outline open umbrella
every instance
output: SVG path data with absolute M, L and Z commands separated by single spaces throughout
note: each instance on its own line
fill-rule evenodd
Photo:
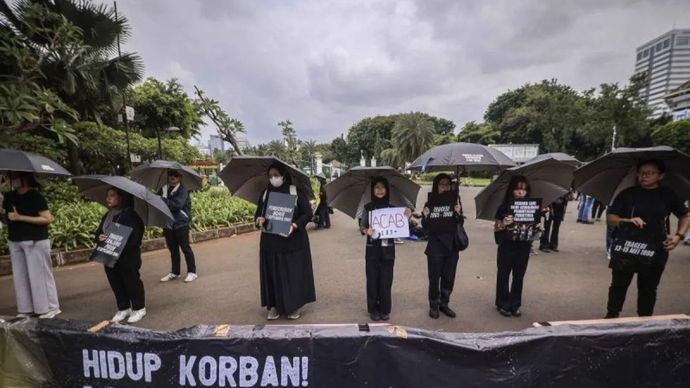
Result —
M 530 197 L 542 198 L 544 204 L 548 204 L 569 192 L 570 185 L 573 179 L 574 166 L 554 159 L 544 159 L 539 161 L 525 163 L 521 166 L 505 170 L 500 176 L 481 191 L 475 198 L 477 219 L 493 220 L 497 210 L 505 198 L 507 187 L 513 175 L 524 175 L 529 181 L 531 190 Z
M 285 162 L 275 157 L 269 156 L 239 156 L 231 159 L 230 163 L 218 174 L 231 193 L 250 202 L 256 202 L 266 188 L 268 183 L 267 172 L 270 166 L 276 162 L 283 164 L 287 170 L 292 180 L 292 184 L 296 186 L 298 190 L 306 194 L 309 199 L 315 199 L 311 184 L 310 178 L 303 172 L 291 166 Z
M 137 167 L 130 172 L 132 179 L 154 190 L 157 190 L 167 183 L 167 174 L 168 170 L 177 170 L 181 175 L 181 184 L 190 190 L 196 190 L 200 188 L 202 183 L 202 177 L 198 175 L 196 171 L 175 161 L 157 160 Z
M 427 172 L 425 171 L 461 171 L 502 170 L 516 165 L 517 164 L 499 150 L 479 144 L 458 142 L 458 143 L 445 144 L 433 148 L 427 151 L 417 158 L 408 168 L 408 170 Z
M 93 175 L 81 175 L 71 179 L 79 188 L 81 193 L 87 198 L 98 203 L 105 205 L 107 190 L 111 187 L 116 187 L 130 194 L 134 197 L 134 209 L 146 225 L 164 227 L 167 221 L 173 221 L 174 219 L 168 207 L 158 195 L 154 194 L 144 186 L 121 176 Z
M 390 189 L 390 200 L 392 204 L 414 208 L 418 193 L 421 187 L 391 167 L 384 166 L 380 167 L 354 167 L 338 178 L 325 186 L 326 194 L 330 205 L 342 211 L 351 217 L 356 219 L 365 204 L 371 201 L 371 181 L 373 177 L 382 176 L 388 180 Z
M 527 161 L 526 163 L 535 162 L 548 159 L 552 159 L 555 160 L 578 167 L 582 165 L 582 162 L 572 156 L 565 153 L 557 152 L 549 153 L 541 154 Z
M 619 148 L 579 168 L 574 174 L 574 187 L 578 191 L 591 196 L 603 203 L 608 204 L 623 190 L 637 184 L 636 168 L 639 161 L 654 159 L 663 161 L 667 167 L 662 184 L 672 189 L 683 199 L 690 198 L 690 156 L 671 147 L 665 146 L 646 148 Z
M 0 172 L 12 171 L 27 172 L 35 173 L 40 176 L 63 176 L 67 177 L 72 175 L 66 169 L 56 162 L 44 156 L 34 153 L 11 149 L 0 149 Z

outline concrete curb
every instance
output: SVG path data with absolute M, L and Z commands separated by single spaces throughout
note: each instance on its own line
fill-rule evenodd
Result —
M 253 223 L 239 223 L 228 226 L 215 228 L 203 231 L 191 232 L 190 239 L 192 243 L 233 236 L 239 234 L 247 233 L 255 230 Z M 51 252 L 52 263 L 55 268 L 78 263 L 88 262 L 93 249 L 91 248 L 66 251 L 55 251 Z M 142 252 L 152 251 L 166 248 L 165 238 L 156 238 L 142 241 Z M 10 255 L 0 256 L 0 276 L 10 275 L 12 273 Z

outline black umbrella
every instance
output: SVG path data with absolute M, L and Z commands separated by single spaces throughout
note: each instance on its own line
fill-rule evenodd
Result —
M 664 161 L 666 168 L 662 185 L 672 188 L 682 199 L 690 198 L 690 156 L 668 146 L 659 146 L 647 148 L 619 148 L 579 168 L 574 174 L 574 186 L 578 191 L 591 196 L 605 204 L 609 204 L 619 192 L 637 184 L 637 165 L 640 161 L 654 159 Z
M 542 202 L 545 206 L 558 198 L 568 193 L 573 177 L 574 166 L 554 159 L 545 159 L 534 162 L 528 162 L 520 166 L 504 170 L 500 176 L 481 191 L 475 198 L 477 219 L 493 220 L 496 212 L 505 197 L 507 188 L 512 176 L 523 175 L 529 180 L 531 190 L 530 197 L 535 198 L 542 198 Z
M 34 173 L 40 176 L 72 176 L 68 171 L 56 162 L 48 158 L 38 154 L 18 150 L 8 149 L 0 149 L 0 172 L 14 171 L 23 172 L 29 172 Z
M 168 221 L 173 221 L 174 219 L 168 207 L 158 195 L 154 194 L 144 186 L 121 176 L 93 175 L 81 175 L 71 179 L 79 188 L 81 193 L 87 198 L 98 203 L 105 205 L 107 190 L 111 187 L 115 187 L 124 191 L 130 194 L 134 197 L 134 209 L 146 225 L 164 227 Z
M 268 185 L 267 171 L 272 164 L 276 162 L 280 163 L 285 166 L 291 178 L 293 184 L 300 191 L 306 194 L 309 199 L 315 199 L 309 176 L 276 157 L 268 156 L 239 156 L 231 159 L 230 163 L 218 174 L 231 193 L 250 202 L 256 202 Z
M 465 171 L 499 170 L 515 166 L 515 162 L 500 151 L 490 147 L 478 144 L 459 142 L 437 146 L 420 155 L 408 168 L 408 170 L 427 172 L 426 171 L 458 171 L 461 169 Z
M 556 152 L 554 153 L 549 153 L 541 154 L 527 161 L 526 163 L 535 162 L 548 159 L 552 159 L 555 160 L 578 167 L 582 165 L 582 162 L 572 156 L 565 153 Z
M 388 180 L 390 189 L 390 202 L 395 205 L 415 208 L 416 201 L 420 186 L 391 167 L 384 166 L 380 167 L 354 167 L 338 178 L 325 186 L 326 194 L 330 205 L 342 211 L 351 217 L 356 219 L 364 205 L 371 201 L 371 181 L 373 177 L 382 176 Z
M 202 183 L 202 177 L 198 175 L 196 171 L 175 161 L 156 160 L 149 163 L 139 166 L 131 171 L 131 176 L 133 180 L 142 184 L 152 189 L 157 190 L 167 183 L 167 174 L 168 170 L 175 170 L 179 172 L 181 176 L 181 184 L 190 190 L 196 190 L 200 188 Z

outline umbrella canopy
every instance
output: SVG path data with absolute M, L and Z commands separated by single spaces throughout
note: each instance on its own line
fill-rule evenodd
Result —
M 556 152 L 554 153 L 549 153 L 541 154 L 527 161 L 527 163 L 540 161 L 542 160 L 551 159 L 555 160 L 578 167 L 582 165 L 582 162 L 581 162 L 572 156 L 565 153 Z
M 465 171 L 498 170 L 515 166 L 517 164 L 500 151 L 490 147 L 478 144 L 458 142 L 458 143 L 445 144 L 433 148 L 424 153 L 415 160 L 408 168 L 408 170 L 419 171 L 449 171 L 461 168 Z
M 391 167 L 387 166 L 380 167 L 354 167 L 338 178 L 325 186 L 326 194 L 330 205 L 342 211 L 351 217 L 356 219 L 364 205 L 371 201 L 371 182 L 373 177 L 382 176 L 388 180 L 390 189 L 390 200 L 392 204 L 414 208 L 418 193 L 421 187 Z
M 285 162 L 275 157 L 269 156 L 239 156 L 231 159 L 230 163 L 218 174 L 226 186 L 232 194 L 253 203 L 257 201 L 268 185 L 267 171 L 272 164 L 276 162 L 281 163 L 287 170 L 292 180 L 292 184 L 296 186 L 299 191 L 306 193 L 309 199 L 315 199 L 311 184 L 310 178 L 303 172 L 291 166 Z
M 637 165 L 640 161 L 654 159 L 663 161 L 667 167 L 662 184 L 672 189 L 683 199 L 690 198 L 690 156 L 668 146 L 659 146 L 647 148 L 619 148 L 579 168 L 574 174 L 575 181 L 574 185 L 576 190 L 593 197 L 605 204 L 609 204 L 621 191 L 637 184 Z
M 18 150 L 8 149 L 0 149 L 0 172 L 12 171 L 27 172 L 35 173 L 40 176 L 63 176 L 67 177 L 72 175 L 66 169 L 56 162 L 48 158 L 38 154 Z
M 73 177 L 72 181 L 79 187 L 80 191 L 86 198 L 99 203 L 105 206 L 107 190 L 111 187 L 115 187 L 124 191 L 130 194 L 134 197 L 134 209 L 146 225 L 164 227 L 167 221 L 173 221 L 174 219 L 168 207 L 159 196 L 152 193 L 144 186 L 121 176 L 93 175 L 84 175 Z
M 524 175 L 529 181 L 531 190 L 530 197 L 537 198 L 542 198 L 542 203 L 546 205 L 558 198 L 568 193 L 573 177 L 574 166 L 554 159 L 544 159 L 536 162 L 528 162 L 518 167 L 511 168 L 505 171 L 494 181 L 482 190 L 475 198 L 477 219 L 493 220 L 497 210 L 503 201 L 511 178 L 516 175 Z
M 198 175 L 196 171 L 175 161 L 156 160 L 149 163 L 139 166 L 131 171 L 132 180 L 140 183 L 154 190 L 160 189 L 163 185 L 167 184 L 167 174 L 168 170 L 177 170 L 181 175 L 181 184 L 190 190 L 196 190 L 200 188 L 202 183 L 202 177 Z

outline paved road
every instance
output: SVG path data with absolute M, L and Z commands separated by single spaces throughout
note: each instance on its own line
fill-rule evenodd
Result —
M 604 313 L 610 274 L 603 248 L 605 228 L 603 221 L 590 226 L 575 223 L 575 203 L 571 203 L 561 234 L 561 253 L 532 255 L 527 272 L 523 300 L 523 316 L 519 318 L 504 318 L 494 309 L 496 262 L 491 222 L 469 219 L 466 225 L 471 241 L 469 249 L 462 254 L 451 304 L 458 313 L 457 319 L 441 318 L 434 321 L 427 316 L 427 274 L 423 243 L 410 241 L 397 246 L 391 323 L 443 331 L 469 332 L 519 330 L 528 327 L 535 321 L 600 318 Z M 265 324 L 265 310 L 259 306 L 258 245 L 259 234 L 256 232 L 194 245 L 200 278 L 189 285 L 179 281 L 161 283 L 157 280 L 169 271 L 169 255 L 165 250 L 145 253 L 142 276 L 146 288 L 148 315 L 138 326 L 161 330 L 174 330 L 200 323 L 217 324 Z M 342 213 L 335 212 L 332 229 L 310 232 L 318 301 L 307 306 L 300 322 L 304 324 L 366 322 L 364 258 L 364 242 L 353 221 Z M 84 264 L 56 269 L 55 274 L 63 313 L 59 318 L 97 321 L 109 319 L 117 309 L 101 265 Z M 672 254 L 660 286 L 656 314 L 690 313 L 690 246 L 680 246 Z M 11 276 L 0 279 L 0 315 L 12 315 L 16 312 Z M 633 283 L 622 315 L 635 316 L 636 289 Z M 467 214 L 475 215 L 472 199 L 479 189 L 462 188 Z M 419 202 L 427 195 L 421 192 Z M 275 323 L 289 323 L 282 319 Z

